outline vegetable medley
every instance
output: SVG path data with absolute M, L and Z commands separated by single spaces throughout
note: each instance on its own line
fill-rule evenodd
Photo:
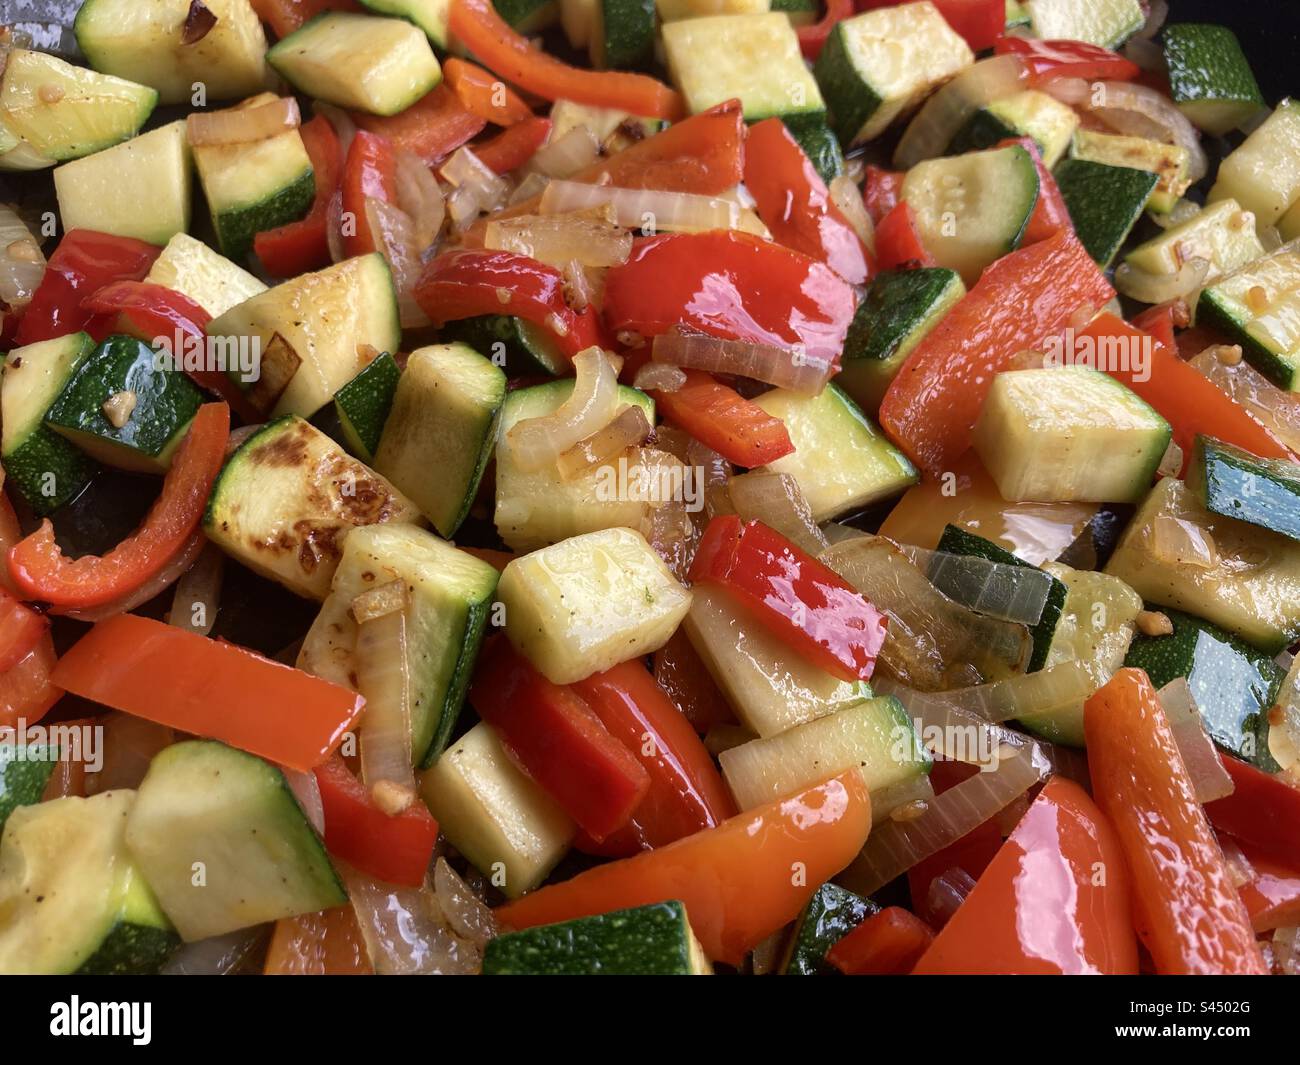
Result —
M 0 88 L 0 435 L 0 973 L 544 974 L 1300 973 L 1300 659 L 1300 300 L 1300 103 L 1265 101 L 1235 35 L 1219 25 L 1167 23 L 1165 0 L 745 0 L 553 0 L 84 0 L 61 56 L 5 30 Z

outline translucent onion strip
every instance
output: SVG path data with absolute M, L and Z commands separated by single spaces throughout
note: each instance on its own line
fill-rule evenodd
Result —
M 779 533 L 806 552 L 815 557 L 828 548 L 829 543 L 813 519 L 810 507 L 796 480 L 789 474 L 756 470 L 731 478 L 727 486 L 730 502 L 735 512 L 745 521 L 758 520 Z
M 900 169 L 909 169 L 918 162 L 943 155 L 956 134 L 973 114 L 987 104 L 1014 94 L 1023 88 L 1026 75 L 1024 64 L 1016 55 L 1004 55 L 981 60 L 963 72 L 930 97 L 908 126 L 894 152 L 894 165 Z
M 1300 762 L 1300 655 L 1287 665 L 1287 674 L 1279 688 L 1275 703 L 1269 712 L 1269 732 L 1268 737 L 1269 751 L 1283 770 L 1290 770 Z
M 406 586 L 403 581 L 394 581 L 359 595 L 352 604 L 353 618 L 358 621 L 356 652 L 358 689 L 366 702 L 360 733 L 362 780 L 372 790 L 384 780 L 414 793 L 415 785 L 411 756 L 411 688 L 408 659 L 407 609 Z
M 514 252 L 560 268 L 574 261 L 586 267 L 611 267 L 626 262 L 632 247 L 632 234 L 589 212 L 556 215 L 525 215 L 489 220 L 485 228 L 484 245 L 487 249 Z
M 202 551 L 191 568 L 185 572 L 177 582 L 168 621 L 173 625 L 203 636 L 209 635 L 217 617 L 224 565 L 224 553 L 209 543 Z
M 812 396 L 818 395 L 836 369 L 831 360 L 815 358 L 802 351 L 761 343 L 718 338 L 696 331 L 677 326 L 654 338 L 652 352 L 653 361 L 685 368 L 741 376 Z
M 633 387 L 642 390 L 672 392 L 679 391 L 685 384 L 687 379 L 684 371 L 680 367 L 650 362 L 638 369 L 633 381 Z
M 448 864 L 445 858 L 439 857 L 436 863 L 433 881 L 438 903 L 453 932 L 480 950 L 498 933 L 498 925 L 492 912 L 483 901 Z
M 391 270 L 399 308 L 402 328 L 418 328 L 429 324 L 429 320 L 414 298 L 414 288 L 421 271 L 421 258 L 414 225 L 410 216 L 396 205 L 374 197 L 367 197 L 365 202 L 366 218 L 371 234 L 375 236 Z
M 1047 715 L 1077 706 L 1095 690 L 1096 684 L 1085 664 L 1078 661 L 1067 661 L 1042 670 L 987 684 L 949 690 L 926 697 L 945 701 L 986 721 L 996 723 L 1039 714 Z
M 630 404 L 621 410 L 608 425 L 591 436 L 579 442 L 558 457 L 557 464 L 561 474 L 566 479 L 574 477 L 603 462 L 607 461 L 635 445 L 643 443 L 650 435 L 652 428 L 642 408 L 635 404 Z
M 1115 286 L 1123 294 L 1141 302 L 1154 305 L 1189 296 L 1202 286 L 1208 275 L 1211 265 L 1209 260 L 1202 258 L 1192 258 L 1185 261 L 1175 274 L 1154 274 L 1135 268 L 1127 262 L 1121 263 L 1115 270 Z
M 1107 125 L 1121 133 L 1147 137 L 1180 146 L 1187 150 L 1189 158 L 1187 175 L 1194 184 L 1207 173 L 1208 162 L 1197 131 L 1191 122 L 1166 95 L 1145 85 L 1119 81 L 1106 81 L 1093 86 L 1094 93 L 1089 99 L 1089 110 Z
M 603 186 L 553 179 L 541 196 L 540 211 L 544 214 L 560 214 L 608 205 L 614 209 L 617 224 L 626 228 L 663 232 L 695 232 L 718 229 L 742 229 L 742 209 L 738 204 L 722 199 L 695 194 Z
M 301 117 L 297 100 L 291 97 L 285 97 L 251 107 L 238 107 L 216 111 L 191 113 L 186 120 L 186 132 L 188 143 L 194 147 L 240 144 L 263 140 L 300 127 Z
M 1225 797 L 1235 791 L 1232 779 L 1224 768 L 1204 727 L 1204 723 L 1186 678 L 1178 677 L 1164 686 L 1157 693 L 1177 746 L 1192 782 L 1197 800 L 1204 803 Z
M 828 190 L 832 201 L 868 249 L 875 253 L 875 234 L 874 225 L 865 205 L 858 183 L 846 174 L 840 174 L 829 183 Z
M 1052 578 L 1042 570 L 989 561 L 985 559 L 939 551 L 930 551 L 908 545 L 898 545 L 915 565 L 924 569 L 933 585 L 958 603 L 983 614 L 1029 625 L 1038 624 L 1052 588 Z
M 1280 389 L 1242 358 L 1238 349 L 1235 359 L 1227 361 L 1219 357 L 1220 345 L 1213 345 L 1190 359 L 1191 365 L 1228 396 L 1242 406 L 1293 451 L 1300 454 L 1300 395 Z
M 1186 519 L 1165 515 L 1156 515 L 1147 533 L 1148 544 L 1153 557 L 1167 563 L 1204 569 L 1214 569 L 1220 564 L 1217 547 L 1210 531 Z
M 422 255 L 436 241 L 446 217 L 444 196 L 437 180 L 424 162 L 410 151 L 400 150 L 396 153 L 395 182 L 397 204 L 411 219 L 416 246 Z
M 591 346 L 574 357 L 576 381 L 572 392 L 562 405 L 550 414 L 520 421 L 509 430 L 506 438 L 521 469 L 528 471 L 542 469 L 555 463 L 561 454 L 608 425 L 616 413 L 618 381 L 613 365 L 600 348 Z
M 13 310 L 21 309 L 29 303 L 44 274 L 46 261 L 39 244 L 25 224 L 9 206 L 0 204 L 0 303 Z
M 324 836 L 324 810 L 318 782 L 314 774 L 281 767 L 287 782 L 304 814 L 318 835 Z
M 594 162 L 600 154 L 600 145 L 595 136 L 585 125 L 579 125 L 539 149 L 532 157 L 529 164 L 530 168 L 550 178 L 564 179 L 570 177 Z
M 344 880 L 373 968 L 380 975 L 470 975 L 478 972 L 481 966 L 481 954 L 472 944 L 461 939 L 450 930 L 432 888 L 427 884 L 419 888 L 401 887 L 380 882 L 359 873 L 341 861 L 336 866 Z
M 184 944 L 171 956 L 161 969 L 162 975 L 184 975 L 197 976 L 230 975 L 248 960 L 267 935 L 268 926 L 260 925 Z

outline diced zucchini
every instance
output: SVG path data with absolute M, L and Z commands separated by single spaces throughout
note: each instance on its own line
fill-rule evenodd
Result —
M 766 466 L 769 471 L 793 475 L 807 500 L 815 521 L 825 521 L 898 494 L 920 479 L 914 466 L 834 383 L 814 397 L 783 389 L 773 389 L 754 399 L 758 406 L 784 423 L 796 451 Z
M 506 634 L 514 645 L 554 684 L 568 684 L 658 649 L 668 640 L 690 607 L 691 597 L 639 532 L 625 528 L 612 528 L 575 537 L 510 561 L 501 576 L 497 594 L 506 612 Z
M 1071 154 L 1076 158 L 1118 167 L 1149 171 L 1158 175 L 1158 183 L 1147 201 L 1147 208 L 1159 214 L 1166 213 L 1174 207 L 1190 185 L 1188 174 L 1189 154 L 1185 148 L 1141 137 L 1106 133 L 1093 130 L 1079 130 L 1073 137 Z
M 46 425 L 104 464 L 139 473 L 164 473 L 202 402 L 202 394 L 183 372 L 166 366 L 152 347 L 134 337 L 112 336 L 101 343 L 76 368 L 46 416 Z M 110 401 L 124 403 L 125 419 L 119 426 L 119 415 L 110 416 Z M 114 399 L 125 392 L 130 396 L 125 401 Z
M 394 398 L 402 373 L 391 354 L 384 352 L 379 354 L 350 381 L 336 392 L 332 403 L 312 418 L 312 422 L 339 442 L 352 454 L 362 461 L 373 465 L 374 456 L 392 408 Z
M 484 951 L 483 975 L 638 975 L 643 976 L 712 975 L 711 966 L 691 928 L 684 904 L 674 900 L 596 915 L 501 935 L 490 941 Z
M 511 376 L 528 376 L 541 371 L 556 377 L 569 376 L 572 363 L 557 347 L 553 338 L 542 329 L 519 318 L 502 315 L 473 317 L 446 323 L 438 333 L 443 340 L 461 342 L 484 354 Z M 553 124 L 552 139 L 557 127 Z
M 7 740 L 0 744 L 0 832 L 10 816 L 17 808 L 40 803 L 58 756 L 57 747 L 17 743 Z
M 210 101 L 238 98 L 261 91 L 268 84 L 265 60 L 267 40 L 258 17 L 247 0 L 205 0 L 205 5 L 217 20 L 203 37 L 189 44 L 182 39 L 192 0 L 85 0 L 77 14 L 74 26 L 77 42 L 93 69 L 146 84 L 157 90 L 162 104 L 190 103 L 197 84 L 202 83 Z
M 1148 170 L 1117 166 L 1069 157 L 1059 164 L 1054 175 L 1078 237 L 1090 256 L 1103 268 L 1108 267 L 1140 217 L 1160 179 L 1157 174 Z
M 441 69 L 425 34 L 407 21 L 345 12 L 325 12 L 276 44 L 267 54 L 268 63 L 301 93 L 341 106 L 387 117 L 401 112 L 432 90 L 442 79 Z
M 1239 126 L 1266 107 L 1257 82 L 1235 34 L 1224 25 L 1184 24 L 1168 25 L 1163 34 L 1163 49 L 1168 71 L 1171 97 L 1185 115 L 1200 128 L 1215 135 L 1222 135 Z
M 1284 249 L 1249 263 L 1237 272 L 1202 290 L 1197 306 L 1197 321 L 1220 331 L 1240 344 L 1247 361 L 1281 387 L 1293 391 L 1300 390 L 1300 252 Z
M 364 526 L 349 533 L 328 596 L 305 639 L 297 661 L 298 667 L 344 687 L 356 688 L 354 649 L 358 630 L 350 611 L 353 600 L 366 590 L 397 579 L 406 582 L 411 601 L 406 617 L 408 637 L 407 650 L 411 700 L 412 753 L 417 764 L 429 765 L 444 749 L 458 719 L 497 585 L 496 569 L 411 524 L 390 524 Z
M 552 125 L 548 141 L 555 142 L 578 126 L 583 126 L 590 131 L 607 154 L 612 154 L 661 130 L 665 123 L 660 119 L 639 117 L 618 109 L 579 104 L 568 100 L 555 100 L 550 113 Z M 541 365 L 552 373 L 562 372 L 566 363 L 556 362 L 552 343 L 541 330 L 522 320 L 501 316 L 492 316 L 487 318 L 463 320 L 467 322 L 506 323 L 495 327 L 507 334 L 524 334 L 528 336 L 527 342 L 514 335 L 503 335 L 495 339 L 510 340 L 525 347 L 534 346 L 534 338 L 544 341 Z M 488 351 L 471 341 L 467 341 L 478 350 Z
M 124 789 L 107 791 L 89 798 L 69 796 L 20 808 L 9 817 L 0 846 L 0 974 L 59 975 L 76 973 L 98 975 L 155 973 L 180 941 L 125 845 L 124 832 L 138 793 Z
M 1292 461 L 1260 458 L 1242 449 L 1198 433 L 1186 479 L 1187 485 L 1201 506 L 1213 513 L 1247 522 L 1300 541 L 1300 465 Z
M 523 34 L 537 34 L 555 24 L 558 18 L 558 6 L 555 0 L 499 0 L 499 3 L 494 3 L 499 15 L 513 28 Z
M 473 349 L 464 344 L 444 344 L 412 351 L 396 388 L 391 411 L 375 454 L 375 469 L 408 495 L 441 535 L 450 539 L 466 518 L 495 445 L 497 422 L 507 389 L 505 373 Z
M 1222 162 L 1208 199 L 1211 203 L 1230 198 L 1255 214 L 1259 226 L 1274 225 L 1293 204 L 1300 200 L 1300 101 L 1283 100 L 1268 119 L 1248 136 L 1245 141 Z
M 241 144 L 197 146 L 191 151 L 206 199 L 222 253 L 240 263 L 250 253 L 255 234 L 300 219 L 308 210 L 315 196 L 314 173 L 299 130 L 292 129 L 265 139 Z M 238 108 L 257 106 L 275 99 L 269 93 L 244 101 Z
M 235 306 L 207 325 L 209 337 L 249 337 L 264 350 L 278 333 L 302 359 L 301 365 L 270 414 L 274 417 L 291 412 L 307 417 L 324 405 L 367 364 L 362 348 L 392 352 L 400 350 L 401 334 L 397 304 L 389 269 L 382 255 L 375 253 L 346 260 L 318 272 L 304 274 L 286 281 Z
M 0 450 L 7 479 L 38 515 L 48 514 L 78 496 L 94 476 L 96 467 L 77 447 L 45 426 L 44 418 L 78 368 L 94 349 L 94 341 L 83 332 L 12 349 L 6 358 L 0 396 Z
M 1179 677 L 1186 677 L 1207 733 L 1219 746 L 1271 773 L 1279 770 L 1268 749 L 1269 714 L 1285 674 L 1271 658 L 1210 623 L 1180 612 L 1167 610 L 1174 632 L 1164 636 L 1135 635 L 1123 665 L 1143 669 L 1157 689 Z
M 95 153 L 131 137 L 143 126 L 159 100 L 156 90 L 131 81 L 75 66 L 48 54 L 16 48 L 8 54 L 0 87 L 0 111 L 6 127 L 21 140 L 23 145 L 43 157 L 59 162 Z
M 657 0 L 657 7 L 660 18 L 665 23 L 683 19 L 724 15 L 745 15 L 760 14 L 770 11 L 787 11 L 780 3 L 771 3 L 767 0 Z
M 597 0 L 558 0 L 560 23 L 571 46 L 576 49 L 586 49 L 590 43 L 592 28 L 595 21 Z
M 797 27 L 808 25 L 816 21 L 820 13 L 820 9 L 814 0 L 770 0 L 770 10 L 785 12 L 790 19 L 791 23 Z M 755 5 L 763 0 L 754 0 Z
M 867 684 L 843 681 L 803 661 L 746 610 L 716 589 L 697 587 L 692 590 L 692 606 L 683 623 L 687 636 L 740 720 L 760 737 L 775 736 L 796 726 L 855 705 L 872 696 Z
M 755 739 L 720 754 L 722 772 L 740 811 L 749 810 L 804 789 L 830 776 L 857 767 L 870 791 L 875 792 L 929 772 L 932 758 L 917 738 L 911 722 L 899 701 L 892 697 L 875 698 L 797 726 L 777 736 Z
M 1292 241 L 1300 237 L 1300 200 L 1297 201 L 1278 222 L 1278 229 L 1284 241 Z
M 1169 444 L 1171 427 L 1156 411 L 1114 378 L 1084 366 L 1063 366 L 1058 368 L 1012 371 L 996 374 L 974 431 L 974 446 L 1005 499 L 1016 501 L 1130 502 L 1142 499 Z
M 126 844 L 163 909 L 187 942 L 346 903 L 347 895 L 320 841 L 299 805 L 282 771 L 271 763 L 213 740 L 196 740 L 176 743 L 154 756 L 126 823 Z
M 257 278 L 211 249 L 205 244 L 184 233 L 178 233 L 168 241 L 144 280 L 177 291 L 193 300 L 213 317 L 218 317 L 234 306 L 265 291 L 268 287 Z
M 752 122 L 777 115 L 792 124 L 823 119 L 825 108 L 820 90 L 803 61 L 795 31 L 786 16 L 778 11 L 751 15 L 724 15 L 667 22 L 661 30 L 671 79 L 685 97 L 687 108 L 693 115 L 735 97 L 741 100 L 745 120 Z
M 66 231 L 80 227 L 165 245 L 176 234 L 185 232 L 189 226 L 192 201 L 191 155 L 183 121 L 177 121 L 112 147 L 59 166 L 53 174 L 62 224 Z M 122 195 L 123 188 L 131 190 L 130 195 Z
M 1221 626 L 1268 654 L 1276 654 L 1300 636 L 1300 545 L 1288 538 L 1253 525 L 1212 514 L 1200 506 L 1184 483 L 1172 477 L 1161 480 L 1137 511 L 1106 566 L 1106 572 L 1121 578 L 1146 600 L 1185 611 Z M 1183 560 L 1166 558 L 1153 549 L 1154 525 L 1157 519 L 1185 522 L 1212 547 L 1209 556 Z
M 826 123 L 801 122 L 789 130 L 824 182 L 829 183 L 844 172 L 844 156 L 838 139 Z
M 832 126 L 846 148 L 875 138 L 900 117 L 911 111 L 930 93 L 974 62 L 974 55 L 964 39 L 957 34 L 929 0 L 868 11 L 836 23 L 815 65 L 815 75 L 831 112 Z
M 1005 0 L 1005 28 L 1008 30 L 1021 27 L 1029 27 L 1031 23 L 1030 15 L 1020 0 Z
M 875 903 L 833 883 L 829 882 L 820 886 L 796 919 L 778 971 L 784 975 L 835 975 L 839 972 L 825 962 L 825 956 L 837 942 L 879 909 Z
M 1046 93 L 1036 90 L 1027 90 L 992 102 L 975 112 L 950 143 L 947 153 L 954 154 L 993 147 L 1004 139 L 1028 136 L 1036 143 L 1047 167 L 1054 167 L 1069 147 L 1080 120 L 1075 111 Z
M 626 69 L 647 67 L 653 62 L 656 36 L 656 13 L 655 0 L 600 0 L 593 8 L 596 17 L 592 28 L 589 50 L 593 67 L 600 69 Z
M 448 45 L 448 23 L 451 0 L 360 0 L 363 6 L 379 14 L 390 15 L 406 19 L 422 30 L 433 44 L 446 51 Z
M 489 725 L 480 722 L 454 743 L 420 779 L 420 792 L 444 835 L 485 877 L 512 899 L 538 886 L 566 853 L 577 828 L 556 802 L 516 766 Z
M 417 507 L 381 477 L 345 453 L 333 440 L 297 416 L 288 415 L 271 422 L 249 437 L 228 459 L 213 488 L 204 519 L 207 537 L 244 565 L 305 597 L 322 601 L 327 594 L 348 533 L 355 527 L 387 522 L 408 523 L 420 520 Z
M 835 382 L 866 411 L 876 412 L 887 389 L 912 350 L 967 292 L 961 278 L 955 271 L 943 268 L 884 271 L 876 276 L 857 308 L 845 340 L 841 372 Z
M 1034 35 L 1042 39 L 1082 41 L 1108 48 L 1115 48 L 1143 26 L 1146 17 L 1138 0 L 1020 0 L 1030 17 Z
M 1185 222 L 1170 228 L 1129 252 L 1124 258 L 1132 267 L 1154 274 L 1174 274 L 1191 258 L 1203 258 L 1211 264 L 1204 282 L 1210 283 L 1225 275 L 1232 273 L 1265 254 L 1256 231 L 1253 215 L 1241 209 L 1235 200 L 1228 199 L 1210 205 Z

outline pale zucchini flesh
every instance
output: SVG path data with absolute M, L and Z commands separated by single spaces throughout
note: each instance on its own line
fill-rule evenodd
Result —
M 215 318 L 240 303 L 267 290 L 267 286 L 256 277 L 186 233 L 177 233 L 168 242 L 146 276 L 144 281 L 174 290 L 190 298 Z
M 1022 0 L 1023 6 L 1029 14 L 1035 37 L 1051 40 L 1075 40 L 1110 48 L 1116 47 L 1142 27 L 1146 17 L 1138 0 Z
M 1246 359 L 1279 386 L 1292 391 L 1300 390 L 1300 252 L 1285 249 L 1250 262 L 1235 273 L 1214 283 L 1202 291 L 1197 307 L 1197 322 L 1209 325 L 1241 344 Z
M 1185 148 L 1141 137 L 1121 135 L 1081 129 L 1074 135 L 1071 151 L 1073 157 L 1120 167 L 1145 170 L 1158 174 L 1159 180 L 1147 203 L 1148 209 L 1162 214 L 1172 209 L 1190 185 L 1188 174 L 1189 154 Z
M 1211 203 L 1231 198 L 1256 215 L 1259 227 L 1276 224 L 1288 209 L 1300 199 L 1300 102 L 1285 99 L 1261 126 L 1252 132 L 1240 146 L 1222 161 L 1208 199 Z
M 1209 284 L 1264 255 L 1264 249 L 1257 234 L 1253 215 L 1240 207 L 1235 200 L 1227 199 L 1208 206 L 1186 221 L 1165 231 L 1134 249 L 1125 258 L 1135 268 L 1154 274 L 1174 274 L 1191 258 L 1207 259 L 1210 266 L 1204 282 Z

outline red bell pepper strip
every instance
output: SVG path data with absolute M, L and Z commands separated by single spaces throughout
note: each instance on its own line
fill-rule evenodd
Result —
M 936 262 L 922 242 L 916 226 L 914 211 L 909 203 L 900 200 L 881 221 L 876 230 L 876 241 L 879 270 L 890 270 L 935 266 Z
M 490 140 L 474 147 L 475 153 L 482 162 L 499 175 L 512 171 L 526 163 L 547 140 L 552 126 L 550 119 L 542 117 L 531 117 L 506 128 Z
M 692 727 L 638 659 L 591 676 L 570 686 L 594 713 L 609 734 L 635 756 L 649 776 L 649 788 L 633 812 L 631 826 L 645 849 L 659 847 L 702 830 L 712 828 L 736 814 L 736 807 L 712 759 Z
M 83 299 L 109 283 L 120 280 L 139 280 L 145 276 L 162 250 L 157 246 L 133 239 L 82 229 L 74 229 L 66 234 L 48 261 L 46 270 L 17 328 L 13 345 L 22 346 L 79 331 L 91 321 L 94 313 L 83 308 Z
M 1300 856 L 1300 790 L 1271 775 L 1235 758 L 1220 756 L 1221 761 L 1234 783 L 1234 793 L 1205 805 L 1205 812 L 1216 829 L 1226 832 L 1263 854 L 1285 864 L 1295 864 Z
M 359 129 L 353 139 L 345 161 L 341 188 L 343 213 L 342 236 L 344 254 L 349 257 L 375 252 L 379 248 L 369 226 L 366 201 L 373 198 L 388 203 L 396 202 L 396 157 L 391 143 L 385 137 Z
M 328 11 L 360 12 L 364 9 L 359 6 L 356 0 L 251 0 L 252 7 L 260 19 L 271 27 L 275 35 L 281 39 L 300 28 L 304 23 Z
M 280 919 L 276 923 L 263 967 L 264 975 L 373 975 L 373 969 L 354 909 L 350 903 L 327 910 Z
M 1292 459 L 1290 451 L 1238 404 L 1172 350 L 1112 314 L 1102 314 L 1076 335 L 1074 344 L 1087 343 L 1097 354 L 1096 366 L 1127 386 L 1165 418 L 1173 429 L 1173 440 L 1184 451 L 1184 471 L 1192 457 L 1195 435 L 1204 433 L 1266 458 Z
M 934 933 L 926 923 L 902 907 L 892 906 L 875 913 L 834 944 L 825 956 L 827 962 L 846 975 L 904 975 L 909 973 L 934 940 Z
M 613 330 L 631 330 L 649 338 L 681 325 L 718 337 L 772 345 L 800 352 L 809 359 L 837 363 L 856 304 L 853 289 L 827 266 L 800 253 L 746 233 L 718 230 L 696 233 L 666 234 L 637 240 L 626 263 L 610 269 L 606 277 L 603 313 L 606 322 Z
M 752 468 L 765 465 L 795 450 L 784 423 L 735 391 L 702 371 L 687 370 L 685 384 L 675 392 L 655 391 L 651 392 L 661 415 L 736 465 Z
M 662 648 L 655 652 L 653 659 L 655 679 L 699 735 L 705 735 L 714 725 L 735 724 L 734 713 L 684 630 L 680 627 Z
M 1126 865 L 1132 878 L 1132 895 L 1138 932 L 1160 975 L 1263 974 L 1267 972 L 1245 909 L 1231 881 L 1219 845 L 1209 825 L 1151 682 L 1143 671 L 1125 667 L 1086 701 L 1084 722 L 1093 795 L 1114 826 L 1126 861 L 1106 863 L 1108 880 Z
M 395 816 L 387 814 L 375 803 L 365 785 L 354 776 L 338 755 L 313 769 L 323 806 L 326 850 L 370 876 L 389 883 L 418 887 L 423 884 L 438 836 L 438 824 L 418 797 L 406 810 Z
M 697 549 L 690 571 L 691 582 L 717 585 L 755 612 L 755 616 L 803 657 L 844 680 L 869 680 L 885 637 L 887 619 L 841 577 L 758 520 L 742 523 L 737 515 L 719 515 L 710 522 Z
M 1064 777 L 1054 777 L 1040 793 L 969 894 L 913 970 L 913 974 L 1086 974 L 1121 975 L 1137 973 L 1137 950 L 1131 921 L 1129 882 L 1119 839 L 1099 808 L 1081 787 Z
M 49 622 L 47 618 L 26 606 L 7 591 L 0 590 L 0 674 L 7 672 L 29 655 L 49 629 Z
M 1139 67 L 1121 55 L 1096 45 L 1074 40 L 1043 40 L 1011 36 L 1004 36 L 992 43 L 996 55 L 1012 54 L 1021 57 L 1030 74 L 1031 83 L 1037 85 L 1059 78 L 1080 78 L 1086 80 L 1133 80 L 1140 72 Z
M 830 266 L 838 275 L 851 284 L 863 284 L 874 271 L 870 252 L 831 199 L 827 186 L 779 117 L 762 121 L 751 127 L 746 141 L 744 178 L 746 187 L 756 200 L 757 211 L 776 241 Z
M 25 655 L 0 676 L 0 728 L 17 726 L 20 721 L 30 725 L 40 720 L 54 705 L 65 692 L 53 682 L 51 675 L 56 663 L 56 656 L 51 636 L 46 631 Z
M 365 701 L 354 692 L 236 646 L 138 615 L 122 614 L 96 625 L 58 661 L 51 676 L 55 684 L 81 697 L 184 732 L 219 740 L 276 763 L 307 773 L 326 760 L 359 718 Z
M 1062 228 L 1074 229 L 1062 195 L 1051 171 L 1044 162 L 1038 144 L 1029 137 L 1006 138 L 997 144 L 998 148 L 1017 146 L 1024 148 L 1033 157 L 1039 178 L 1039 196 L 1021 243 L 1025 246 L 1047 239 Z
M 483 118 L 468 111 L 447 85 L 440 84 L 404 111 L 392 116 L 377 116 L 360 113 L 351 113 L 359 128 L 386 138 L 394 148 L 411 152 L 430 166 L 435 165 L 482 131 L 486 124 Z
M 565 99 L 591 106 L 614 108 L 636 115 L 674 120 L 684 114 L 684 105 L 679 95 L 663 83 L 645 75 L 611 71 L 594 71 L 572 67 L 534 47 L 528 39 L 515 32 L 497 13 L 490 0 L 452 0 L 449 19 L 449 31 L 476 58 L 506 81 L 547 100 Z
M 880 424 L 927 473 L 938 478 L 970 446 L 975 423 L 993 379 L 1019 352 L 1037 347 L 1049 337 L 1059 334 L 1081 307 L 1100 307 L 1112 298 L 1115 292 L 1071 231 L 1062 231 L 1047 240 L 1007 255 L 987 268 L 973 288 L 915 348 L 881 401 Z
M 1183 357 L 1175 330 L 1175 307 L 1186 311 L 1186 303 L 1180 300 L 1175 300 L 1150 307 L 1132 317 L 1131 324 L 1136 328 L 1151 335 L 1159 344 Z
M 23 538 L 21 527 L 13 507 L 7 495 L 0 491 L 0 558 L 7 558 L 9 550 Z M 0 565 L 0 588 L 15 595 L 19 592 L 9 576 L 7 565 Z
M 514 760 L 598 843 L 628 822 L 650 787 L 651 779 L 643 764 L 604 724 L 573 688 L 556 685 L 545 678 L 504 637 L 491 641 L 482 653 L 468 697 L 482 719 L 491 725 Z
M 313 167 L 315 186 L 315 198 L 306 218 L 255 234 L 254 249 L 263 266 L 274 276 L 286 278 L 327 266 L 330 262 L 327 219 L 330 200 L 339 187 L 343 165 L 341 144 L 332 123 L 325 116 L 317 116 L 300 126 L 300 133 Z
M 516 930 L 672 899 L 682 900 L 704 951 L 712 960 L 738 965 L 746 953 L 795 917 L 819 885 L 843 869 L 860 850 L 871 828 L 871 801 L 860 774 L 852 770 L 795 795 L 740 814 L 716 827 L 633 857 L 600 866 L 507 903 L 495 911 L 500 922 Z
M 564 279 L 560 271 L 522 255 L 500 251 L 454 250 L 438 256 L 427 264 L 413 291 L 417 302 L 435 324 L 481 315 L 498 314 L 517 316 L 549 331 L 562 351 L 571 357 L 594 345 L 609 347 L 594 311 L 590 306 L 579 315 L 564 300 Z
M 1278 928 L 1300 924 L 1300 854 L 1295 855 L 1289 865 L 1283 864 L 1245 844 L 1242 851 L 1253 867 L 1256 874 L 1255 878 L 1237 888 L 1256 933 L 1264 933 Z
M 863 193 L 864 204 L 873 222 L 878 226 L 901 200 L 901 189 L 906 173 L 886 170 L 868 163 L 865 174 Z
M 456 57 L 449 57 L 441 64 L 445 80 L 467 110 L 488 122 L 501 126 L 510 126 L 534 116 L 532 111 L 524 101 L 497 77 L 475 64 Z
M 797 27 L 796 30 L 802 54 L 809 60 L 816 60 L 820 54 L 836 24 L 852 16 L 854 12 L 853 0 L 825 0 L 825 10 L 821 19 L 812 24 Z
M 933 0 L 934 5 L 955 32 L 965 39 L 972 50 L 978 52 L 991 48 L 1002 35 L 1006 24 L 1006 0 Z M 857 10 L 866 10 L 896 6 L 909 0 L 858 0 Z
M 113 601 L 140 587 L 162 570 L 197 530 L 213 483 L 223 463 L 229 432 L 229 412 L 225 404 L 205 404 L 200 408 L 163 481 L 162 492 L 135 533 L 102 556 L 86 555 L 73 560 L 63 556 L 48 518 L 37 530 L 8 551 L 9 575 L 23 597 L 53 604 L 55 611 L 92 608 Z

